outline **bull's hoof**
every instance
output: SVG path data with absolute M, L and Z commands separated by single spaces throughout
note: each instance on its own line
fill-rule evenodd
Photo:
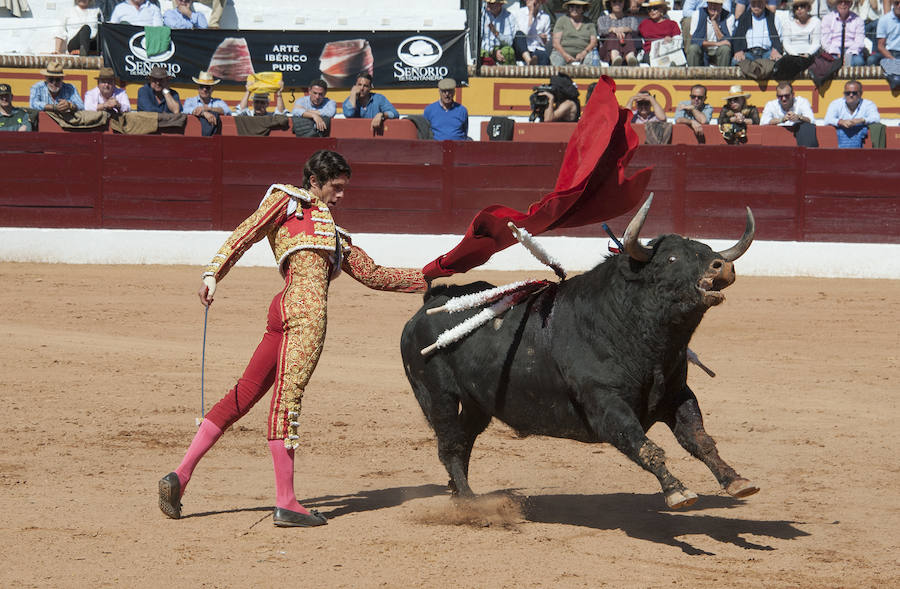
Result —
M 679 509 L 683 507 L 688 507 L 694 504 L 699 496 L 687 489 L 680 491 L 674 491 L 666 495 L 665 499 L 668 507 L 672 509 Z
M 755 485 L 746 479 L 738 478 L 725 487 L 725 491 L 731 496 L 737 498 L 745 498 L 757 493 L 759 491 L 759 487 Z

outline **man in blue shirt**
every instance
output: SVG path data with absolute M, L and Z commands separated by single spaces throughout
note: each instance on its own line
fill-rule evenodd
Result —
M 30 108 L 39 110 L 64 114 L 73 113 L 84 109 L 84 105 L 81 97 L 73 85 L 63 82 L 64 70 L 60 61 L 50 61 L 41 73 L 45 77 L 45 81 L 34 84 L 30 91 Z
M 424 108 L 424 116 L 430 123 L 435 140 L 468 140 L 468 113 L 466 108 L 454 100 L 457 82 L 451 78 L 444 78 L 438 84 L 440 99 Z
M 211 136 L 221 133 L 221 127 L 220 116 L 231 115 L 231 110 L 224 100 L 213 98 L 212 94 L 214 85 L 219 84 L 220 80 L 214 78 L 209 72 L 201 71 L 197 77 L 191 77 L 198 86 L 198 95 L 186 99 L 184 105 L 184 113 L 196 116 L 200 120 L 202 136 Z
M 703 125 L 712 124 L 713 110 L 712 106 L 706 103 L 707 93 L 706 87 L 700 84 L 695 84 L 690 91 L 690 100 L 679 102 L 674 117 L 674 124 L 686 124 L 691 127 L 700 144 L 706 144 L 705 135 L 703 129 Z
M 867 61 L 868 65 L 878 65 L 882 59 L 900 59 L 900 0 L 891 0 L 892 10 L 879 18 L 876 31 L 877 44 Z
M 209 27 L 206 18 L 203 14 L 193 11 L 192 4 L 192 0 L 175 0 L 173 7 L 165 12 L 162 17 L 164 26 L 174 29 L 205 29 Z
M 399 113 L 394 107 L 383 95 L 372 92 L 372 76 L 364 71 L 358 76 L 355 84 L 351 89 L 348 97 L 342 104 L 343 113 L 346 118 L 372 118 L 372 129 L 379 134 L 383 134 L 383 126 L 386 119 L 399 119 Z
M 307 96 L 302 97 L 295 102 L 291 115 L 295 117 L 307 118 L 312 120 L 320 134 L 324 134 L 330 126 L 331 119 L 335 116 L 337 106 L 335 101 L 326 97 L 328 86 L 324 80 L 318 79 L 310 83 Z
M 137 111 L 178 114 L 182 111 L 178 92 L 169 89 L 168 85 L 169 78 L 168 71 L 160 66 L 153 66 L 148 77 L 148 83 L 138 90 Z
M 871 101 L 862 98 L 863 89 L 861 83 L 855 80 L 851 80 L 845 83 L 844 92 L 844 98 L 838 98 L 829 105 L 824 120 L 825 125 L 835 126 L 836 130 L 839 148 L 861 148 L 865 139 L 868 135 L 868 125 L 880 122 L 880 116 L 876 105 Z

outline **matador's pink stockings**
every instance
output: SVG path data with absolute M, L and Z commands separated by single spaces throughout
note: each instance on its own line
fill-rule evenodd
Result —
M 222 435 L 223 431 L 208 419 L 204 419 L 202 422 L 198 431 L 189 447 L 185 456 L 181 463 L 175 471 L 178 477 L 180 484 L 181 495 L 183 496 L 186 487 L 198 462 Z
M 303 514 L 309 514 L 308 510 L 298 503 L 294 491 L 294 450 L 285 448 L 283 440 L 269 440 L 268 444 L 272 455 L 276 486 L 276 507 L 293 511 Z

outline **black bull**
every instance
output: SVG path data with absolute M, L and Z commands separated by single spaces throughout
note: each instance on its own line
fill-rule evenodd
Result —
M 688 341 L 708 308 L 725 300 L 721 290 L 734 282 L 733 260 L 743 254 L 752 241 L 755 225 L 748 208 L 745 234 L 735 246 L 717 253 L 705 244 L 675 235 L 663 235 L 644 247 L 637 239 L 649 206 L 649 199 L 629 225 L 624 241 L 625 253 L 612 256 L 590 271 L 542 290 L 457 342 L 424 357 L 421 352 L 444 331 L 477 312 L 426 315 L 426 309 L 443 305 L 450 298 L 490 288 L 488 283 L 433 288 L 425 297 L 425 305 L 407 322 L 400 341 L 405 370 L 420 405 L 437 438 L 438 455 L 450 475 L 450 486 L 455 495 L 473 496 L 468 481 L 468 467 L 474 441 L 495 416 L 522 435 L 544 435 L 593 443 L 608 442 L 658 479 L 669 508 L 691 505 L 698 498 L 666 468 L 664 451 L 644 434 L 656 421 L 665 423 L 688 452 L 705 463 L 725 490 L 734 497 L 746 497 L 759 490 L 719 457 L 714 440 L 705 432 L 697 399 L 686 382 Z

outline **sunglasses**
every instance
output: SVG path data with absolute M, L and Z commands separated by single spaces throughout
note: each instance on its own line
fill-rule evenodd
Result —
M 851 90 L 852 91 L 844 91 L 844 95 L 847 96 L 859 95 L 860 93 L 859 91 L 855 91 Z
M 787 99 L 791 97 L 793 95 L 791 94 L 776 94 L 776 97 L 779 99 Z
M 690 95 L 690 98 L 693 99 L 703 100 L 707 97 L 704 95 Z

